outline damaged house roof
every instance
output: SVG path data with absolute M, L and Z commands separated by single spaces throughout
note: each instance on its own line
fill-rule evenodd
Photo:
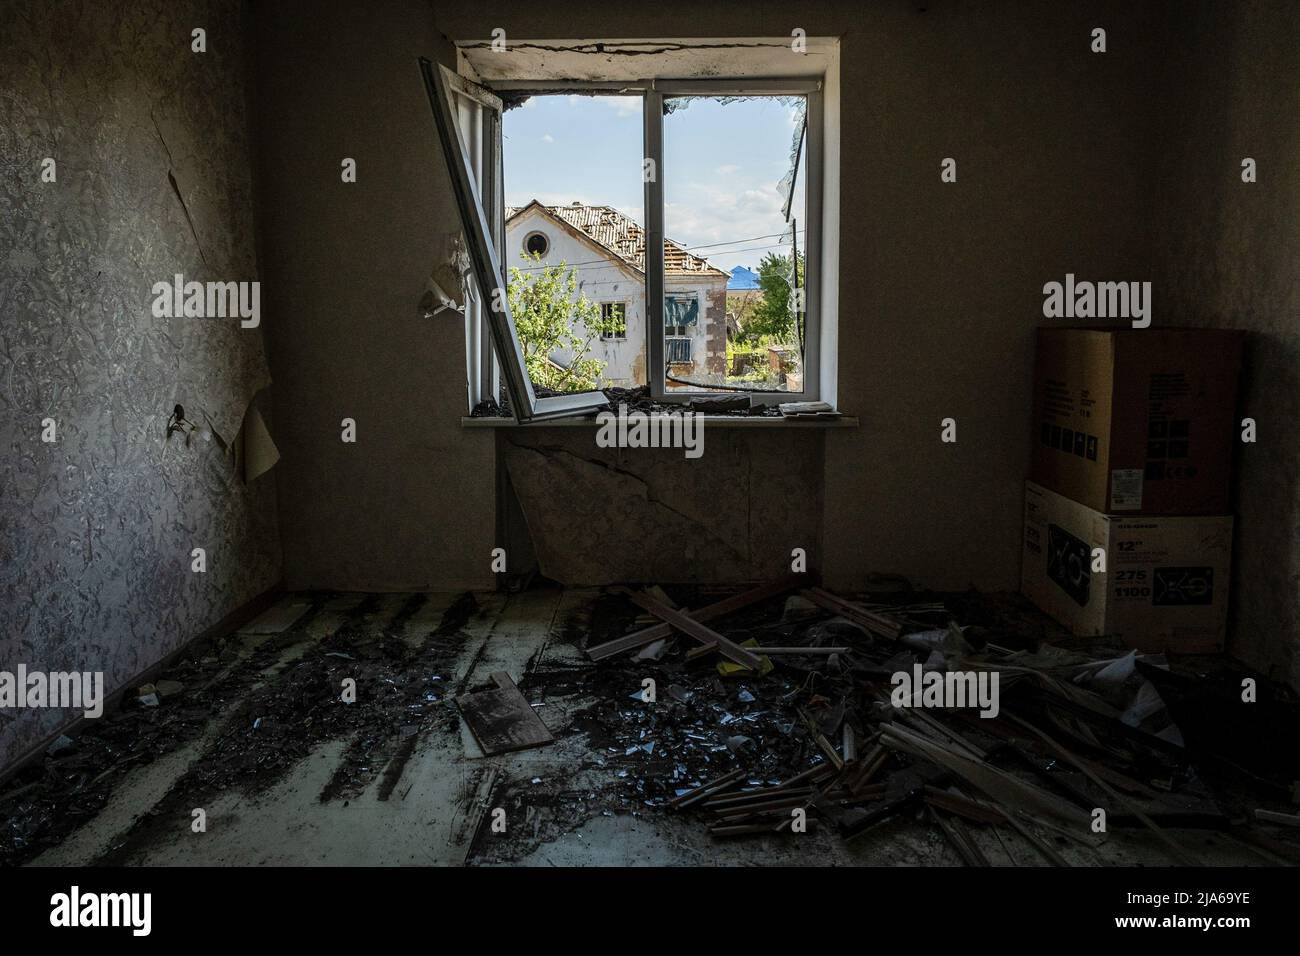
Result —
M 545 206 L 533 199 L 527 206 L 506 208 L 507 222 L 535 207 L 576 230 L 637 270 L 644 273 L 645 259 L 645 231 L 638 223 L 610 206 L 600 205 L 583 205 L 577 202 L 563 206 Z M 689 252 L 677 243 L 664 238 L 664 275 L 706 275 L 727 278 L 728 274 Z

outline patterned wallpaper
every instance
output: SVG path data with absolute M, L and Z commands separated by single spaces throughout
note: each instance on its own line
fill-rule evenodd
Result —
M 238 318 L 158 318 L 153 315 L 153 284 L 180 274 L 197 281 L 257 280 L 246 92 L 246 58 L 239 0 L 6 0 L 0 7 L 0 670 L 103 670 L 109 692 L 280 579 L 273 475 L 244 485 L 215 441 L 164 439 L 168 414 L 180 402 L 189 419 L 234 439 L 249 402 L 269 381 L 260 328 L 241 328 Z M 0 767 L 75 714 L 0 709 Z M 191 571 L 191 550 L 206 549 L 207 573 Z M 193 29 L 206 30 L 206 53 L 192 51 Z M 42 420 L 56 421 L 57 441 L 42 442 Z

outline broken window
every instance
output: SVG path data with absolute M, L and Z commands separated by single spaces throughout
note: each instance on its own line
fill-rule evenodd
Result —
M 506 132 L 501 201 L 495 229 L 476 193 L 468 155 L 454 125 L 438 120 L 461 204 L 480 298 L 497 305 L 483 315 L 501 364 L 502 383 L 511 408 L 521 420 L 590 411 L 605 402 L 599 387 L 645 384 L 654 398 L 670 401 L 701 393 L 748 392 L 759 402 L 818 398 L 821 83 L 818 79 L 598 82 L 493 80 L 493 88 L 523 119 L 504 123 L 525 132 L 518 140 Z M 585 151 L 556 163 L 548 152 L 565 135 L 581 142 Z M 601 174 L 610 164 L 595 157 L 617 144 L 623 176 L 616 182 Z M 564 313 L 563 335 L 542 336 L 534 322 Z M 426 65 L 431 98 L 450 82 Z M 545 134 L 527 116 L 553 116 Z M 748 278 L 740 295 L 730 288 L 736 274 Z M 548 169 L 556 182 L 537 178 Z
M 423 57 L 420 62 L 443 153 L 447 163 L 456 201 L 461 211 L 470 265 L 467 288 L 483 305 L 481 314 L 500 362 L 503 396 L 517 419 L 525 421 L 591 412 L 606 403 L 603 393 L 595 390 L 564 395 L 539 395 L 528 376 L 523 351 L 510 310 L 505 271 L 498 256 L 500 229 L 495 233 L 483 201 L 492 190 L 482 188 L 474 173 L 474 164 L 459 123 L 449 86 L 464 88 L 473 86 Z M 496 175 L 483 176 L 483 183 L 496 183 Z M 500 141 L 498 113 L 496 140 Z

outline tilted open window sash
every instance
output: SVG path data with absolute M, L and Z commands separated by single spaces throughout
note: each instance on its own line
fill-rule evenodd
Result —
M 521 422 L 587 413 L 601 408 L 608 401 L 602 392 L 594 391 L 538 398 L 530 381 L 506 294 L 506 281 L 494 237 L 494 231 L 479 196 L 469 152 L 462 136 L 450 90 L 451 82 L 465 83 L 461 78 L 451 81 L 446 78 L 454 75 L 422 56 L 419 62 L 464 229 L 474 286 L 485 309 L 484 313 L 495 350 L 500 360 L 502 382 L 513 414 Z

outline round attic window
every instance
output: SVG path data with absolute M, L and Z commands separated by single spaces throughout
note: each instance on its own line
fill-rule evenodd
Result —
M 536 255 L 540 257 L 545 257 L 549 249 L 549 242 L 545 234 L 538 232 L 531 232 L 524 238 L 524 248 L 527 253 L 531 255 Z

